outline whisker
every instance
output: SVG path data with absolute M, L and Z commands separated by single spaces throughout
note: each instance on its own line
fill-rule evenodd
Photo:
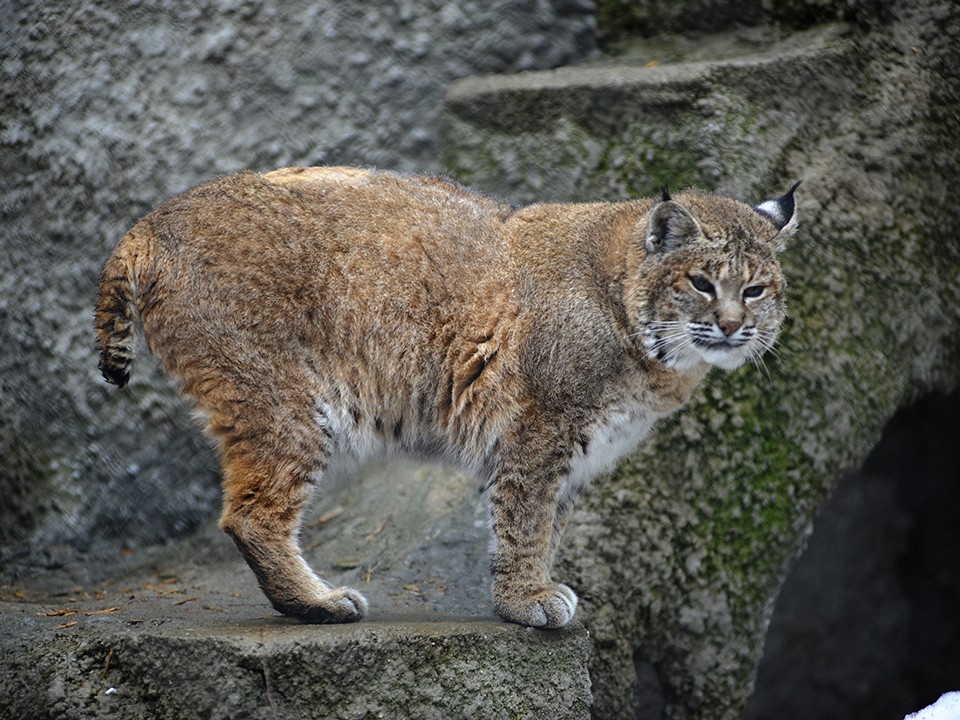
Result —
M 762 348 L 762 352 L 769 352 L 779 359 L 781 357 L 780 350 L 776 345 L 776 341 L 777 337 L 775 333 L 766 331 L 757 338 Z
M 758 354 L 752 358 L 752 362 L 759 372 L 766 375 L 768 381 L 772 382 L 772 376 L 766 363 L 764 362 L 762 354 Z

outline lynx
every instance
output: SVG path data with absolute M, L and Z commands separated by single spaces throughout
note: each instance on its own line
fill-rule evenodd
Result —
M 637 446 L 657 420 L 679 409 L 713 366 L 732 371 L 772 347 L 784 316 L 785 282 L 777 257 L 797 227 L 794 189 L 755 208 L 733 199 L 694 192 L 614 203 L 546 204 L 515 208 L 443 179 L 332 167 L 238 173 L 198 186 L 160 205 L 122 237 L 103 270 L 96 309 L 101 371 L 108 381 L 122 387 L 128 381 L 138 325 L 164 370 L 179 379 L 218 447 L 222 461 L 223 506 L 220 527 L 234 540 L 275 610 L 307 622 L 348 622 L 363 619 L 368 603 L 357 590 L 326 584 L 306 565 L 298 545 L 298 521 L 310 495 L 332 468 L 393 452 L 441 458 L 473 474 L 486 491 L 493 537 L 491 562 L 493 609 L 508 622 L 555 629 L 570 623 L 578 602 L 572 589 L 551 579 L 551 568 L 571 504 L 581 489 Z

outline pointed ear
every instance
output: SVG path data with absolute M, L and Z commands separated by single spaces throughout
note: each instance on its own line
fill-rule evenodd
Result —
M 776 252 L 781 252 L 795 233 L 798 225 L 797 206 L 794 197 L 794 192 L 800 184 L 799 180 L 783 195 L 775 199 L 766 201 L 757 206 L 755 210 L 771 222 L 778 230 L 772 241 Z
M 673 251 L 695 240 L 701 236 L 702 232 L 699 224 L 690 212 L 676 202 L 669 199 L 669 195 L 664 193 L 665 199 L 655 205 L 648 216 L 645 243 L 646 250 L 650 254 Z

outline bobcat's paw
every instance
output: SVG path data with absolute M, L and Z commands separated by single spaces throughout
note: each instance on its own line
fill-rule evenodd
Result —
M 310 604 L 300 604 L 285 608 L 278 608 L 283 612 L 305 622 L 312 623 L 344 623 L 360 621 L 366 614 L 368 607 L 367 601 L 362 594 L 349 587 L 341 587 L 330 590 Z
M 517 590 L 494 587 L 494 605 L 497 612 L 503 619 L 526 626 L 551 629 L 561 628 L 568 624 L 574 616 L 578 600 L 576 594 L 564 584 L 551 584 Z

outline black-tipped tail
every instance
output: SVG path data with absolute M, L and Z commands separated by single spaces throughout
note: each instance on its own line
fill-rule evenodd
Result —
M 125 386 L 129 381 L 135 343 L 135 326 L 139 319 L 139 310 L 135 301 L 137 296 L 135 278 L 130 277 L 134 271 L 133 264 L 127 261 L 130 256 L 142 258 L 145 253 L 132 231 L 122 239 L 107 262 L 100 280 L 95 311 L 95 324 L 99 348 L 99 369 L 107 381 L 120 387 Z

